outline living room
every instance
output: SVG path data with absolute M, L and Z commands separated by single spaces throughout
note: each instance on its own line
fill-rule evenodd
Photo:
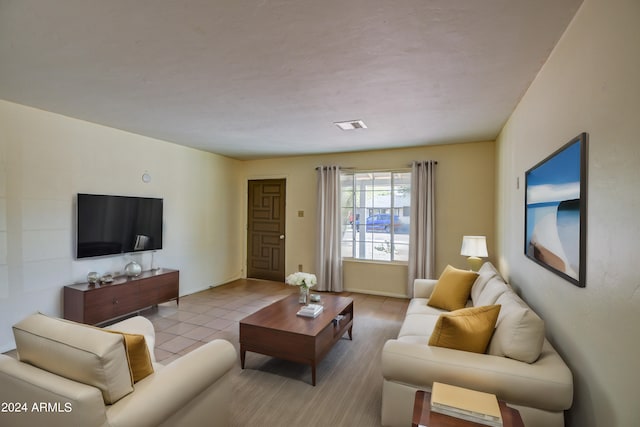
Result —
M 11 326 L 36 310 L 54 316 L 62 315 L 61 287 L 84 279 L 88 271 L 119 272 L 131 258 L 150 266 L 150 254 L 78 261 L 73 256 L 73 198 L 76 193 L 131 194 L 165 198 L 165 246 L 155 256 L 156 265 L 181 269 L 180 294 L 189 295 L 245 276 L 247 180 L 278 177 L 287 179 L 287 215 L 286 271 L 311 270 L 315 262 L 313 234 L 316 219 L 315 166 L 333 164 L 364 170 L 404 168 L 414 159 L 438 160 L 436 271 L 441 272 L 447 264 L 465 267 L 465 259 L 459 254 L 462 234 L 482 234 L 488 237 L 489 258 L 545 322 L 547 336 L 574 373 L 574 404 L 566 417 L 568 426 L 635 425 L 640 421 L 634 391 L 640 375 L 634 368 L 640 347 L 635 328 L 640 318 L 640 297 L 634 251 L 640 237 L 634 214 L 640 204 L 637 135 L 639 83 L 635 75 L 640 66 L 640 54 L 634 42 L 640 34 L 635 22 L 640 12 L 637 1 L 585 0 L 495 140 L 326 154 L 286 156 L 266 159 L 240 160 L 73 118 L 62 111 L 46 111 L 6 100 L 0 102 L 0 352 L 15 348 Z M 587 279 L 585 288 L 579 288 L 528 260 L 523 253 L 524 205 L 524 172 L 581 132 L 589 133 L 588 184 Z M 375 295 L 405 297 L 406 265 L 382 265 L 346 261 L 344 269 L 346 290 Z M 149 183 L 140 179 L 147 172 Z

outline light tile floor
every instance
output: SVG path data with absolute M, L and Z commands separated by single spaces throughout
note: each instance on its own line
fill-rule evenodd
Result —
M 156 332 L 156 341 L 155 354 L 158 362 L 165 364 L 212 340 L 220 338 L 228 340 L 239 350 L 239 320 L 292 293 L 297 292 L 297 288 L 278 282 L 248 279 L 241 279 L 223 285 L 180 298 L 179 305 L 174 301 L 156 306 L 140 313 L 153 322 Z M 368 312 L 382 318 L 393 320 L 403 320 L 409 300 L 354 293 L 344 292 L 339 294 L 354 298 L 355 316 Z

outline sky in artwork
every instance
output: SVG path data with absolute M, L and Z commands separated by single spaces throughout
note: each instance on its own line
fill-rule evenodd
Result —
M 526 178 L 527 182 L 527 204 L 534 204 L 545 203 L 576 199 L 580 198 L 580 142 L 577 141 L 568 146 L 551 158 L 527 172 Z

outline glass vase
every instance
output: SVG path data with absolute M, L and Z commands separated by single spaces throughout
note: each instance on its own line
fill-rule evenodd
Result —
M 307 305 L 309 300 L 309 289 L 305 286 L 300 286 L 299 293 L 299 303 Z

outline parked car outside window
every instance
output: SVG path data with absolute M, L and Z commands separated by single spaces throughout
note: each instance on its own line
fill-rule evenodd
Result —
M 393 226 L 395 231 L 401 224 L 398 214 L 393 216 L 393 224 L 392 223 L 390 214 L 377 214 L 371 216 L 366 219 L 366 232 L 378 231 L 382 231 L 389 232 L 392 226 Z

